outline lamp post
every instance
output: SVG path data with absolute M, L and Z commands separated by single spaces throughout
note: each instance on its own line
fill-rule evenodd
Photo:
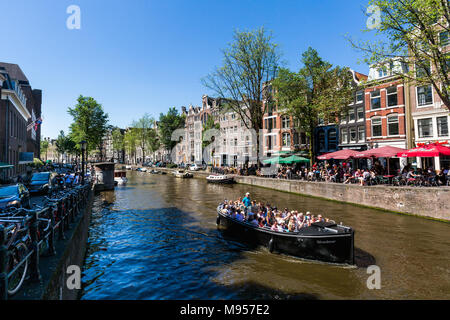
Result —
M 82 158 L 82 162 L 81 166 L 82 168 L 82 181 L 81 179 L 82 184 L 84 184 L 85 178 L 85 155 L 87 144 L 87 142 L 83 140 L 83 141 L 80 142 L 81 148 Z

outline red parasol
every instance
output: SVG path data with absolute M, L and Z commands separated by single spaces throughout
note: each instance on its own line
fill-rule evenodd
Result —
M 341 160 L 346 160 L 355 156 L 358 152 L 349 149 L 346 149 L 342 150 L 325 154 L 317 157 L 318 160 L 328 160 L 332 159 Z
M 368 158 L 372 157 L 381 158 L 388 158 L 397 157 L 397 154 L 400 153 L 407 151 L 408 150 L 400 148 L 389 146 L 386 146 L 378 148 L 369 150 L 357 153 L 354 158 Z
M 440 144 L 431 144 L 427 145 L 421 146 L 396 154 L 400 157 L 433 157 L 446 156 L 450 156 L 450 148 L 442 145 Z

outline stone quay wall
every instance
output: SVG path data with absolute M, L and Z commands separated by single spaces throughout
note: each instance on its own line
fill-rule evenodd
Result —
M 434 219 L 450 221 L 450 187 L 405 187 L 383 186 L 363 186 L 333 183 L 315 182 L 310 182 L 294 180 L 283 180 L 246 176 L 236 176 L 235 179 L 238 183 L 273 189 L 281 191 L 310 196 L 386 210 L 405 214 L 421 216 Z

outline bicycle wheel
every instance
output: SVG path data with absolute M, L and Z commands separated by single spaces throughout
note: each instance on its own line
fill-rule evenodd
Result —
M 17 293 L 22 285 L 27 273 L 28 265 L 28 258 L 11 276 L 8 280 L 8 294 L 11 296 Z M 28 252 L 26 245 L 22 241 L 15 246 L 10 256 L 8 267 L 8 273 L 12 271 L 26 256 Z

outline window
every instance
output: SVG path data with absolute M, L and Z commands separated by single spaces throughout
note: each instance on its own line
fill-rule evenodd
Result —
M 358 129 L 358 141 L 361 142 L 365 141 L 365 128 L 361 126 L 359 126 Z
M 344 144 L 348 143 L 348 131 L 345 127 L 345 129 L 341 129 L 341 143 Z
M 282 144 L 283 142 L 282 146 L 285 147 L 290 147 L 291 145 L 291 137 L 290 133 L 283 133 L 282 138 Z
M 418 122 L 418 132 L 419 138 L 433 137 L 432 123 L 432 119 L 431 118 L 427 118 L 425 119 L 419 119 Z
M 387 71 L 385 67 L 378 69 L 378 77 L 380 78 L 384 77 L 388 75 Z
M 355 111 L 352 107 L 349 111 L 349 121 L 355 121 Z
M 238 140 L 236 137 L 234 140 L 234 146 L 237 146 L 238 144 Z
M 438 117 L 437 119 L 437 123 L 438 135 L 440 137 L 444 136 L 448 136 L 448 117 L 446 116 L 442 117 Z
M 397 92 L 397 87 L 391 87 L 387 88 L 387 106 L 390 107 L 396 106 L 398 105 Z
M 364 98 L 364 92 L 362 91 L 360 91 L 356 93 L 356 103 L 362 103 Z
M 398 135 L 399 133 L 399 123 L 398 116 L 397 114 L 395 115 L 390 115 L 387 117 L 388 129 L 388 134 L 389 136 Z
M 377 109 L 381 108 L 381 100 L 380 91 L 378 90 L 371 92 L 371 109 Z
M 429 105 L 433 103 L 432 93 L 432 89 L 431 85 L 427 85 L 425 86 L 417 87 L 417 102 L 419 107 Z
M 381 137 L 382 135 L 382 122 L 381 118 L 372 118 L 371 122 L 372 132 L 372 136 L 375 137 Z
M 364 107 L 358 107 L 357 110 L 357 120 L 360 121 L 364 120 L 364 116 L 365 112 Z
M 318 136 L 319 150 L 325 150 L 325 134 L 323 130 L 320 130 Z
M 283 116 L 281 120 L 282 120 L 282 127 L 283 129 L 287 129 L 290 128 L 290 117 L 288 116 Z
M 338 145 L 337 137 L 337 133 L 336 129 L 332 129 L 328 131 L 328 148 L 329 150 L 333 150 L 337 149 L 337 143 Z
M 441 32 L 439 35 L 440 40 L 440 44 L 443 46 L 447 46 L 449 43 L 449 32 L 447 31 L 443 31 L 445 32 Z
M 356 128 L 350 128 L 350 142 L 356 142 L 357 135 L 356 134 Z

